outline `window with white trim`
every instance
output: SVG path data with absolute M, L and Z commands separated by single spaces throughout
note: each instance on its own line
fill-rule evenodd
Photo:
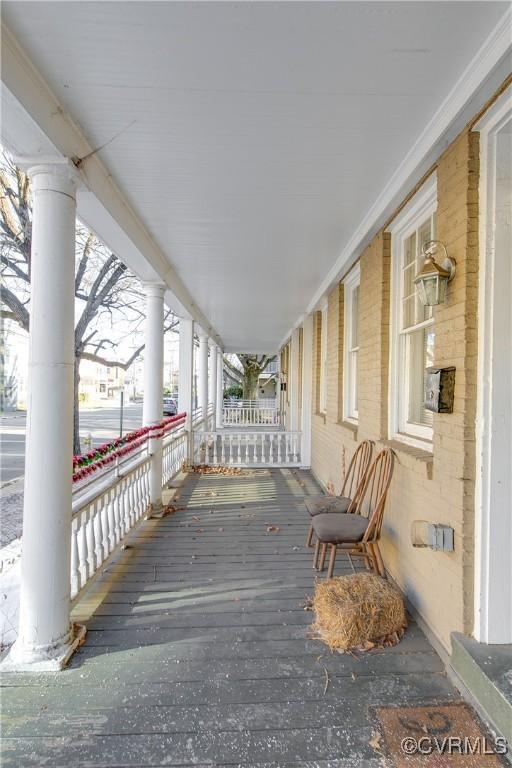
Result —
M 392 293 L 390 417 L 390 435 L 420 445 L 432 441 L 432 413 L 424 408 L 426 369 L 434 364 L 435 327 L 432 307 L 425 307 L 420 302 L 414 281 L 423 264 L 422 245 L 429 240 L 436 238 L 437 181 L 435 174 L 425 184 L 401 213 L 390 228 L 392 235 Z
M 328 306 L 326 300 L 321 307 L 321 343 L 320 360 L 321 364 L 320 369 L 320 386 L 319 409 L 321 413 L 326 412 L 327 398 L 327 328 L 328 324 L 327 313 Z
M 343 399 L 344 403 L 343 414 L 345 420 L 357 421 L 358 417 L 358 364 L 359 342 L 359 302 L 360 280 L 360 268 L 358 263 L 344 280 L 344 360 L 343 383 Z

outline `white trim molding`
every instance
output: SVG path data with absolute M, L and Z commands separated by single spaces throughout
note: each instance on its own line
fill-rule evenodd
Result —
M 512 525 L 511 510 L 512 488 L 512 314 L 511 306 L 512 286 L 512 198 L 510 174 L 512 151 L 512 85 L 484 115 L 473 130 L 480 132 L 480 238 L 478 358 L 476 438 L 475 529 L 475 604 L 474 633 L 477 640 L 486 643 L 512 643 Z
M 354 297 L 356 289 L 360 287 L 360 263 L 358 262 L 346 277 L 343 283 L 344 322 L 343 335 L 343 384 L 343 419 L 357 424 L 358 419 L 357 398 L 358 382 L 357 371 L 358 367 L 357 362 L 359 347 L 359 338 L 356 347 L 352 346 L 354 315 Z M 358 338 L 359 336 L 359 319 L 358 321 Z

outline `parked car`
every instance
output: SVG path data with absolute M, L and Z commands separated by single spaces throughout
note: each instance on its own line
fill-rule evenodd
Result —
M 164 416 L 173 416 L 177 414 L 177 403 L 175 399 L 171 397 L 163 397 L 163 412 Z

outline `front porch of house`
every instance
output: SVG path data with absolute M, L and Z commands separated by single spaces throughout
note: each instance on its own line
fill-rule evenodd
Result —
M 15 235 L 30 247 L 30 350 L 19 627 L 17 639 L 2 660 L 5 766 L 240 766 L 244 768 L 352 768 L 388 764 L 402 768 L 401 739 L 440 729 L 451 737 L 485 733 L 446 674 L 501 735 L 512 741 L 512 520 L 512 383 L 512 229 L 512 11 L 504 2 L 162 3 L 114 3 L 4 2 L 2 6 L 1 141 L 31 188 L 30 233 Z M 303 496 L 319 491 L 341 495 L 354 456 L 363 443 L 373 450 L 366 477 L 380 454 L 394 459 L 378 529 L 383 573 L 400 587 L 415 618 L 398 646 L 358 656 L 331 654 L 308 632 L 312 616 L 303 606 L 315 587 Z M 137 277 L 144 338 L 144 402 L 141 428 L 80 456 L 73 456 L 77 222 L 83 221 Z M 275 361 L 275 399 L 234 403 L 226 399 L 230 355 Z M 163 419 L 164 319 L 169 308 L 179 317 L 178 414 Z M 476 753 L 474 768 L 498 765 L 501 756 Z M 244 394 L 269 396 L 265 378 Z M 349 573 L 349 563 L 338 559 L 335 574 Z
M 413 619 L 398 646 L 357 655 L 330 653 L 325 645 L 311 637 L 312 612 L 304 609 L 314 590 L 311 550 L 305 547 L 307 524 L 304 496 L 318 492 L 318 486 L 307 470 L 244 469 L 237 475 L 191 473 L 177 478 L 168 494 L 177 510 L 163 519 L 142 521 L 74 607 L 73 618 L 87 625 L 87 640 L 60 674 L 4 673 L 2 703 L 4 713 L 2 765 L 7 766 L 66 766 L 235 765 L 245 768 L 274 765 L 352 768 L 382 766 L 382 755 L 397 755 L 400 739 L 416 732 L 395 731 L 386 725 L 387 707 L 417 707 L 428 715 L 461 703 L 460 695 L 447 677 L 443 664 Z M 338 558 L 337 575 L 352 572 L 347 558 Z

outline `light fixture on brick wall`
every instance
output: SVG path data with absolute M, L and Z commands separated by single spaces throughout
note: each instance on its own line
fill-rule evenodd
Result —
M 414 282 L 417 286 L 418 290 L 418 296 L 422 305 L 427 306 L 434 306 L 445 302 L 446 290 L 447 285 L 453 278 L 455 271 L 455 260 L 448 256 L 445 245 L 441 241 L 435 240 L 426 241 L 422 246 L 422 254 L 425 260 L 424 264 L 419 274 L 415 277 Z M 441 265 L 436 262 L 435 256 L 440 247 L 444 253 L 444 259 Z

